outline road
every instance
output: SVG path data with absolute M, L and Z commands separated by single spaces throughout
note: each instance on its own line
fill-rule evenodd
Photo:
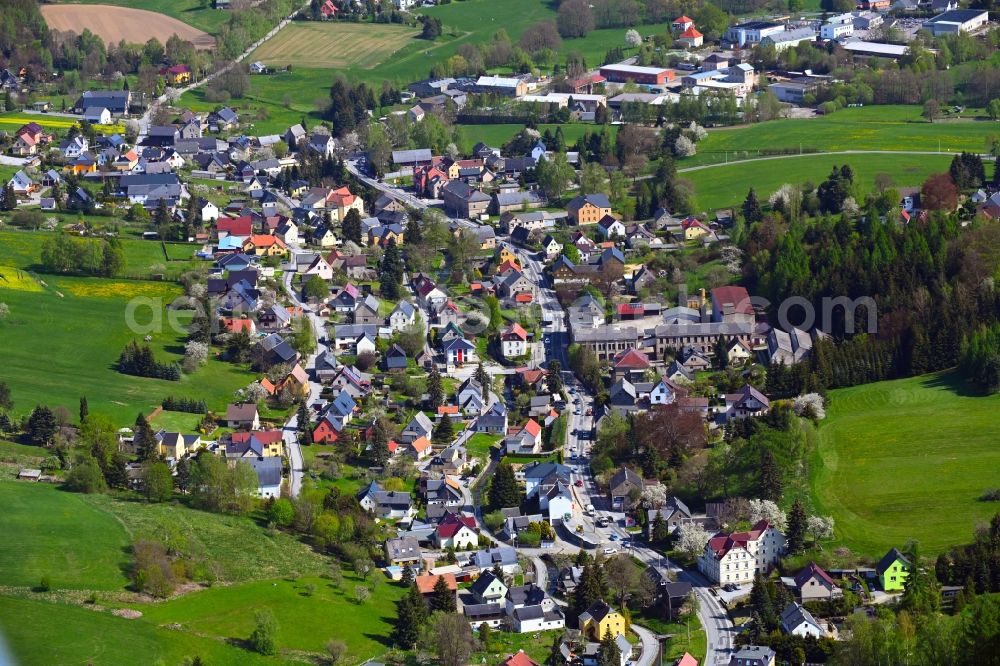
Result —
M 575 530 L 576 525 L 582 525 L 582 535 L 602 548 L 625 550 L 647 565 L 672 571 L 678 580 L 691 582 L 699 602 L 699 618 L 705 630 L 708 649 L 704 666 L 727 666 L 733 649 L 733 640 L 736 630 L 724 609 L 711 591 L 709 582 L 698 573 L 685 571 L 674 565 L 662 554 L 644 545 L 636 543 L 632 535 L 624 529 L 624 513 L 614 511 L 590 472 L 590 452 L 593 418 L 586 413 L 594 408 L 593 399 L 570 373 L 566 350 L 570 342 L 564 313 L 553 290 L 547 285 L 542 264 L 538 257 L 501 240 L 515 252 L 527 276 L 538 286 L 538 301 L 548 324 L 543 328 L 544 344 L 542 348 L 547 359 L 558 359 L 564 369 L 564 384 L 570 391 L 568 435 L 563 455 L 573 471 L 577 513 L 567 527 Z M 645 628 L 632 625 L 643 644 L 642 655 L 636 663 L 640 666 L 651 666 L 658 652 L 657 637 Z M 601 527 L 594 521 L 600 515 L 611 519 L 609 526 Z M 563 542 L 560 547 L 563 552 L 580 550 L 577 546 Z M 588 505 L 593 505 L 595 510 L 591 516 L 584 511 Z M 631 548 L 623 548 L 622 543 L 629 543 Z
M 291 284 L 293 271 L 285 271 L 283 284 L 284 288 L 289 297 L 296 306 L 301 307 L 308 313 L 317 341 L 316 351 L 300 364 L 311 375 L 310 388 L 310 393 L 307 404 L 311 405 L 319 399 L 322 385 L 315 376 L 315 360 L 317 356 L 326 352 L 328 348 L 325 342 L 324 324 L 321 318 L 312 311 L 309 305 L 301 301 Z M 301 490 L 304 469 L 302 453 L 298 438 L 298 415 L 296 410 L 284 425 L 283 434 L 290 465 L 290 476 L 289 489 L 292 497 L 297 496 Z
M 403 203 L 408 206 L 420 210 L 428 208 L 430 204 L 425 200 L 421 199 L 400 189 L 395 188 L 363 174 L 358 168 L 356 160 L 347 160 L 345 163 L 348 172 L 367 185 L 372 188 L 385 193 L 392 198 Z

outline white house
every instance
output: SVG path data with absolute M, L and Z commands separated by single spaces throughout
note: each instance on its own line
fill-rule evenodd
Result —
M 785 538 L 777 529 L 765 520 L 760 520 L 750 531 L 727 534 L 722 533 L 710 539 L 698 561 L 698 568 L 708 579 L 719 585 L 733 584 L 751 584 L 756 573 L 766 574 L 770 568 L 778 562 L 785 546 Z
M 208 222 L 217 220 L 219 216 L 219 209 L 214 203 L 206 200 L 201 207 L 201 218 L 202 222 Z
M 299 229 L 296 223 L 290 220 L 287 220 L 279 225 L 275 232 L 275 235 L 281 238 L 287 246 L 288 244 L 296 245 L 300 243 Z
M 441 549 L 451 548 L 459 550 L 478 546 L 478 535 L 476 531 L 476 521 L 474 517 L 447 513 L 436 527 L 432 538 L 436 546 Z
M 791 602 L 783 611 L 781 615 L 781 625 L 783 630 L 788 634 L 802 637 L 811 636 L 817 638 L 824 636 L 826 632 L 809 611 L 800 604 L 796 602 Z
M 276 456 L 254 458 L 248 459 L 258 478 L 258 496 L 262 498 L 275 498 L 280 497 L 281 492 L 282 474 L 282 465 L 281 458 Z
M 394 331 L 401 331 L 414 323 L 416 318 L 416 309 L 409 301 L 401 300 L 389 315 L 388 322 L 390 328 Z
M 687 393 L 679 387 L 673 382 L 668 379 L 661 379 L 650 392 L 650 403 L 653 405 L 666 405 L 674 403 L 676 399 Z
M 86 121 L 92 124 L 101 124 L 103 125 L 110 124 L 111 120 L 111 113 L 106 107 L 89 107 L 85 109 L 83 116 Z
M 552 235 L 546 235 L 542 243 L 542 249 L 545 254 L 547 259 L 555 258 L 563 249 L 563 245 L 558 242 Z
M 624 238 L 626 230 L 622 222 L 610 216 L 606 216 L 598 222 L 598 232 L 606 239 Z
M 303 276 L 317 276 L 324 280 L 330 281 L 333 277 L 334 270 L 327 261 L 321 256 L 317 256 L 305 271 Z
M 500 336 L 502 353 L 505 358 L 510 359 L 526 355 L 528 351 L 527 333 L 523 327 L 517 322 L 513 322 L 501 332 Z
M 727 420 L 732 418 L 741 419 L 754 416 L 759 416 L 767 412 L 769 408 L 769 399 L 757 389 L 747 383 L 739 393 L 725 394 L 726 408 L 725 412 Z

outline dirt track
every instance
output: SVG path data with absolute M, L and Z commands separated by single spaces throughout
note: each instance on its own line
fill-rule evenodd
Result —
M 185 40 L 190 41 L 198 48 L 207 49 L 214 47 L 215 41 L 213 37 L 204 32 L 166 15 L 150 11 L 106 5 L 49 4 L 41 6 L 41 11 L 49 27 L 54 30 L 81 32 L 86 28 L 106 42 L 117 43 L 123 39 L 128 42 L 143 43 L 153 37 L 163 43 L 174 34 Z

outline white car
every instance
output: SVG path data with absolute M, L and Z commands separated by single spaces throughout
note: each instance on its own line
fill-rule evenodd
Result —
M 603 549 L 603 554 L 608 555 L 612 555 L 617 553 L 618 552 L 616 548 L 612 547 L 607 547 Z

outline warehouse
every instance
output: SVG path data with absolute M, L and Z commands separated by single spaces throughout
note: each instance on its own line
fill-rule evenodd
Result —
M 988 23 L 988 12 L 984 10 L 949 10 L 924 22 L 923 27 L 930 30 L 936 36 L 943 34 L 956 34 L 960 32 L 971 33 Z
M 608 82 L 623 83 L 631 81 L 638 84 L 651 85 L 663 85 L 674 80 L 675 74 L 673 70 L 654 67 L 649 67 L 619 64 L 601 66 L 600 73 Z

